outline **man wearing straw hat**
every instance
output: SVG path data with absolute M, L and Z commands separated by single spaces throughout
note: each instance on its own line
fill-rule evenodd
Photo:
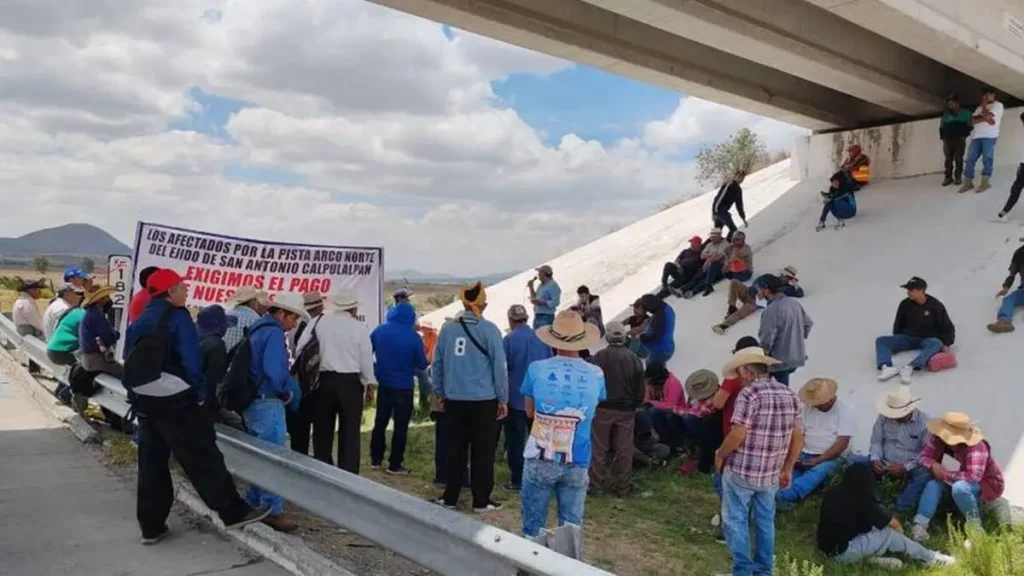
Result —
M 769 376 L 769 367 L 778 364 L 778 360 L 767 356 L 761 348 L 749 347 L 736 352 L 723 369 L 726 379 L 739 377 L 746 386 L 737 394 L 732 421 L 732 428 L 715 455 L 715 470 L 722 475 L 722 506 L 723 530 L 734 563 L 733 574 L 739 576 L 773 573 L 776 491 L 789 487 L 803 438 L 800 422 L 800 404 L 795 393 Z M 750 525 L 751 513 L 755 527 L 755 555 L 751 558 Z
M 244 338 L 248 330 L 261 316 L 261 302 L 268 300 L 268 294 L 251 286 L 241 286 L 234 293 L 225 303 L 226 307 L 232 307 L 226 314 L 237 318 L 234 326 L 230 327 L 224 337 L 225 344 L 230 354 L 234 349 Z
M 591 430 L 599 402 L 606 399 L 605 377 L 602 369 L 579 358 L 579 352 L 590 348 L 600 339 L 598 327 L 584 321 L 577 312 L 563 311 L 557 315 L 552 325 L 536 329 L 538 337 L 555 351 L 555 357 L 530 364 L 522 389 L 528 414 L 534 422 L 524 455 L 525 461 L 521 496 L 523 533 L 527 537 L 539 536 L 548 516 L 548 506 L 552 495 L 556 496 L 559 526 L 567 523 L 582 526 L 584 507 L 589 481 L 588 472 L 591 456 Z
M 319 382 L 319 345 L 308 350 L 298 348 L 298 343 L 307 330 L 314 329 L 325 310 L 323 294 L 317 291 L 303 293 L 303 300 L 308 319 L 302 320 L 294 331 L 288 333 L 293 357 L 292 370 L 303 392 L 298 411 L 287 411 L 286 418 L 290 449 L 308 456 L 311 443 L 313 419 L 316 402 L 315 382 L 317 386 Z M 304 344 L 309 345 L 311 339 L 307 338 Z
M 779 491 L 776 499 L 784 505 L 791 505 L 803 500 L 826 482 L 831 473 L 843 463 L 842 457 L 849 447 L 851 439 L 856 433 L 856 416 L 851 408 L 837 396 L 838 385 L 835 380 L 824 378 L 812 378 L 800 389 L 799 396 L 804 405 L 801 420 L 804 442 L 790 487 Z
M 870 459 L 875 476 L 888 477 L 906 485 L 894 506 L 897 511 L 909 511 L 915 507 L 926 484 L 932 477 L 929 469 L 919 464 L 918 459 L 931 437 L 926 425 L 928 416 L 918 408 L 919 398 L 912 397 L 909 386 L 899 385 L 880 394 L 876 402 L 879 415 L 872 429 L 870 448 Z
M 1003 473 L 991 455 L 991 449 L 980 428 L 974 425 L 970 416 L 961 412 L 947 412 L 942 418 L 928 421 L 927 426 L 933 436 L 919 457 L 920 464 L 930 470 L 933 476 L 924 489 L 914 521 L 912 536 L 917 542 L 928 539 L 927 529 L 937 510 L 943 494 L 950 493 L 957 509 L 963 514 L 968 523 L 980 529 L 980 519 L 979 504 L 992 502 L 1001 496 L 1004 488 Z M 941 463 L 945 455 L 950 455 L 960 466 L 956 471 L 946 470 Z
M 34 336 L 42 339 L 44 332 L 43 318 L 35 301 L 41 297 L 42 281 L 25 282 L 18 288 L 19 294 L 12 308 L 12 320 L 16 327 L 18 334 L 22 336 Z

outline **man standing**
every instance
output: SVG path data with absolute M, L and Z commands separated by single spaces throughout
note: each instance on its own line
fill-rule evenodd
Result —
M 390 456 L 387 473 L 393 475 L 408 475 L 409 471 L 403 465 L 409 425 L 414 411 L 413 390 L 415 375 L 428 366 L 421 338 L 415 331 L 416 311 L 407 299 L 398 302 L 389 310 L 386 322 L 373 330 L 369 336 L 376 359 L 375 371 L 378 387 L 376 413 L 370 447 L 372 469 L 379 469 L 383 461 L 386 448 L 386 429 L 390 420 L 394 418 Z
M 738 377 L 746 386 L 737 394 L 732 421 L 732 428 L 716 454 L 715 469 L 722 477 L 722 514 L 725 536 L 733 561 L 733 576 L 748 576 L 772 573 L 775 553 L 775 495 L 780 488 L 785 489 L 791 485 L 794 466 L 803 442 L 803 434 L 800 425 L 800 404 L 795 393 L 769 376 L 769 366 L 779 363 L 758 348 L 745 348 L 735 353 L 723 370 L 726 378 Z M 752 516 L 755 527 L 755 554 L 751 560 L 749 524 Z
M 778 382 L 788 386 L 791 375 L 806 362 L 805 342 L 809 335 L 814 323 L 797 299 L 787 296 L 784 290 L 786 286 L 781 278 L 773 276 L 766 279 L 760 287 L 761 296 L 767 301 L 767 305 L 761 316 L 759 339 L 762 348 L 779 362 L 771 368 L 772 375 Z
M 876 339 L 876 361 L 879 371 L 878 380 L 887 381 L 898 374 L 904 384 L 910 384 L 913 372 L 926 369 L 929 358 L 940 352 L 947 352 L 955 339 L 955 328 L 943 304 L 937 299 L 927 293 L 927 282 L 919 277 L 913 277 L 900 287 L 907 290 L 908 297 L 901 302 L 897 311 L 891 336 L 881 336 Z M 910 350 L 921 350 L 919 354 L 912 362 L 897 370 L 893 365 L 892 354 Z
M 627 336 L 626 328 L 621 323 L 613 322 L 608 325 L 605 336 L 608 346 L 598 352 L 590 361 L 601 369 L 605 377 L 607 396 L 597 407 L 592 434 L 593 451 L 589 474 L 592 491 L 606 490 L 620 497 L 627 497 L 630 491 L 631 475 L 634 448 L 633 439 L 635 412 L 643 400 L 644 388 L 644 366 L 639 357 L 625 347 Z
M 147 288 L 147 283 L 150 276 L 160 269 L 154 266 L 144 268 L 139 274 L 138 277 L 141 288 L 139 291 L 134 293 L 130 301 L 127 314 L 128 323 L 134 323 L 143 313 L 151 298 L 151 296 Z
M 372 346 L 368 328 L 357 318 L 358 302 L 352 294 L 341 294 L 331 299 L 335 312 L 322 316 L 316 326 L 305 331 L 297 345 L 300 350 L 306 345 L 315 333 L 320 345 L 320 371 L 318 399 L 314 409 L 313 440 L 315 458 L 329 464 L 333 464 L 332 452 L 337 428 L 337 466 L 354 474 L 359 474 L 360 458 L 360 429 L 364 400 L 372 401 L 373 391 L 370 385 L 375 383 Z
M 876 403 L 879 414 L 873 427 L 870 445 L 870 460 L 876 476 L 891 478 L 906 485 L 895 503 L 896 510 L 902 512 L 913 510 L 919 500 L 925 486 L 932 477 L 929 469 L 919 464 L 918 458 L 931 439 L 926 424 L 930 417 L 917 408 L 919 398 L 913 398 L 907 385 L 899 385 L 880 395 Z
M 523 534 L 528 537 L 538 536 L 548 517 L 548 507 L 553 494 L 557 500 L 558 525 L 571 524 L 582 527 L 588 481 L 588 471 L 591 455 L 591 430 L 598 403 L 606 398 L 605 379 L 601 369 L 579 358 L 578 353 L 596 344 L 600 337 L 596 326 L 586 323 L 574 311 L 562 311 L 551 325 L 537 330 L 538 337 L 556 351 L 556 357 L 530 364 L 523 386 L 527 413 L 535 420 L 526 449 L 522 491 L 521 495 Z
M 222 306 L 216 304 L 205 307 L 198 312 L 196 323 L 199 339 L 199 347 L 204 373 L 204 381 L 206 385 L 206 397 L 204 401 L 211 414 L 218 415 L 219 411 L 218 401 L 216 395 L 217 388 L 224 378 L 229 367 L 227 350 L 223 338 L 234 317 L 228 317 Z
M 748 225 L 744 210 L 742 184 L 746 175 L 745 171 L 739 169 L 730 180 L 721 186 L 713 201 L 712 210 L 713 221 L 716 228 L 728 227 L 729 231 L 726 239 L 731 240 L 737 229 L 729 210 L 735 205 L 738 214 L 743 221 L 744 227 Z
M 298 410 L 285 412 L 290 449 L 307 456 L 310 448 L 315 407 L 317 403 L 317 390 L 319 383 L 320 361 L 320 348 L 318 339 L 313 346 L 312 334 L 306 341 L 303 349 L 298 348 L 298 343 L 306 331 L 314 329 L 323 314 L 325 306 L 323 294 L 318 291 L 303 292 L 303 300 L 308 319 L 300 320 L 298 328 L 288 334 L 293 355 L 291 370 L 297 381 L 302 392 L 302 396 Z
M 233 327 L 229 328 L 224 338 L 225 344 L 230 354 L 244 338 L 248 330 L 261 316 L 261 302 L 268 300 L 268 294 L 249 286 L 244 286 L 237 289 L 233 295 L 226 301 L 226 305 L 234 307 L 226 313 L 237 318 Z
M 553 277 L 553 269 L 548 265 L 544 265 L 535 269 L 537 275 L 529 281 L 528 286 L 531 302 L 534 306 L 534 319 L 533 328 L 538 328 L 549 325 L 553 322 L 555 314 L 560 303 L 561 291 L 560 287 Z M 535 283 L 540 280 L 540 286 L 535 288 Z
M 522 483 L 523 461 L 523 454 L 530 427 L 530 421 L 526 414 L 524 398 L 521 389 L 528 367 L 534 362 L 552 357 L 552 350 L 539 339 L 534 331 L 527 326 L 528 314 L 524 306 L 516 304 L 510 307 L 507 314 L 509 325 L 509 333 L 503 338 L 503 347 L 507 362 L 508 378 L 508 416 L 502 423 L 505 439 L 505 447 L 511 478 L 502 488 L 511 491 L 519 491 Z
M 297 293 L 279 293 L 271 303 L 268 312 L 251 326 L 247 336 L 251 347 L 250 378 L 258 395 L 243 413 L 245 423 L 251 434 L 265 441 L 282 446 L 286 446 L 286 409 L 293 411 L 298 409 L 301 398 L 301 389 L 290 373 L 285 333 L 296 328 L 300 318 L 307 318 L 302 296 Z M 263 521 L 276 530 L 288 533 L 298 529 L 296 521 L 284 513 L 283 501 L 281 497 L 254 484 L 250 487 L 245 497 L 251 506 L 268 506 L 271 514 Z
M 996 297 L 1004 297 L 997 316 L 997 321 L 988 325 L 988 330 L 994 333 L 1005 333 L 1014 331 L 1014 326 L 1012 322 L 1013 315 L 1017 307 L 1024 306 L 1024 245 L 1015 251 L 1010 261 L 1009 273 Z M 1021 275 L 1021 285 L 1011 293 L 1009 289 L 1013 286 L 1017 274 Z M 1024 169 L 1024 163 L 1021 168 Z
M 1008 214 L 1014 207 L 1019 200 L 1022 189 L 1024 189 L 1024 157 L 1022 157 L 1014 181 L 1011 186 L 1009 196 L 1004 206 L 998 215 L 997 219 L 1001 222 L 1009 222 Z M 1024 113 L 1021 113 L 1020 118 L 1024 123 Z
M 42 316 L 37 305 L 36 300 L 40 298 L 43 285 L 41 281 L 25 282 L 19 289 L 19 294 L 12 308 L 12 320 L 16 327 L 18 334 L 22 336 L 34 336 L 41 339 L 44 334 L 44 326 Z
M 58 288 L 57 293 L 57 297 L 50 304 L 43 313 L 42 320 L 43 327 L 42 329 L 44 341 L 48 341 L 54 332 L 60 320 L 68 310 L 77 307 L 81 304 L 85 290 L 80 289 L 69 283 L 65 283 Z
M 689 247 L 682 251 L 674 262 L 668 262 L 664 264 L 661 281 L 661 289 L 657 296 L 663 299 L 670 294 L 681 297 L 683 293 L 679 289 L 691 280 L 701 269 L 701 256 L 702 240 L 700 236 L 693 236 L 689 242 Z
M 990 178 L 993 172 L 995 148 L 999 137 L 1001 120 L 1004 110 L 1003 103 L 996 101 L 996 88 L 986 87 L 982 91 L 982 99 L 972 118 L 974 125 L 973 137 L 968 147 L 966 165 L 964 171 L 966 179 L 958 192 L 963 193 L 975 188 L 973 181 L 977 160 L 981 157 L 983 166 L 982 173 L 982 179 L 977 191 L 979 193 L 986 191 L 990 186 Z
M 942 186 L 953 184 L 960 185 L 962 180 L 964 157 L 966 146 L 966 140 L 974 128 L 974 123 L 969 110 L 961 107 L 958 96 L 954 94 L 947 97 L 946 108 L 940 122 L 939 134 L 943 143 L 944 161 L 944 178 Z
M 856 434 L 856 417 L 852 409 L 837 397 L 837 384 L 834 380 L 825 378 L 813 378 L 800 389 L 799 396 L 804 404 L 801 421 L 804 441 L 790 487 L 778 491 L 776 498 L 780 503 L 791 505 L 803 500 L 826 482 L 831 473 L 843 463 L 842 457 L 849 447 L 851 438 Z
M 445 323 L 440 332 L 432 365 L 434 392 L 443 407 L 450 433 L 447 482 L 444 494 L 436 503 L 452 509 L 456 507 L 468 456 L 470 460 L 470 474 L 474 511 L 482 513 L 501 509 L 501 503 L 491 500 L 498 421 L 507 417 L 508 377 L 505 354 L 500 331 L 494 324 L 483 318 L 483 311 L 486 307 L 486 292 L 481 282 L 460 288 L 460 298 L 465 309 L 457 318 Z
M 168 534 L 166 521 L 174 500 L 174 488 L 168 460 L 172 454 L 206 505 L 215 511 L 228 529 L 263 520 L 269 512 L 269 507 L 252 508 L 239 496 L 216 443 L 212 419 L 203 413 L 201 404 L 206 396 L 196 328 L 186 307 L 187 290 L 181 277 L 173 270 L 165 269 L 152 273 L 147 284 L 151 299 L 141 316 L 128 327 L 125 342 L 126 369 L 123 382 L 134 394 L 133 407 L 138 419 L 138 484 L 137 515 L 141 530 L 143 544 L 156 544 Z M 166 351 L 159 354 L 159 379 L 147 381 L 152 375 L 153 338 L 159 338 L 156 348 Z M 166 318 L 166 335 L 155 333 Z M 138 344 L 140 357 L 132 358 Z

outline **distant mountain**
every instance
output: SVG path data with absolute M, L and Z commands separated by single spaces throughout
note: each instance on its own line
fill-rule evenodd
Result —
M 17 238 L 0 238 L 0 256 L 70 255 L 75 256 L 106 256 L 112 254 L 131 254 L 130 248 L 100 228 L 88 224 L 75 223 L 36 231 Z
M 411 283 L 454 284 L 461 284 L 470 281 L 482 280 L 486 284 L 493 284 L 511 277 L 515 273 L 499 273 L 486 275 L 477 277 L 459 276 L 441 273 L 425 273 L 412 269 L 387 271 L 385 275 L 387 281 L 399 282 L 405 280 Z

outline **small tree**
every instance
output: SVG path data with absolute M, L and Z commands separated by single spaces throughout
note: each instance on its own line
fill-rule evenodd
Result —
M 764 165 L 768 158 L 768 151 L 766 146 L 757 134 L 748 128 L 743 128 L 732 135 L 724 142 L 719 143 L 710 148 L 706 147 L 697 154 L 697 180 L 703 184 L 719 184 L 726 181 L 739 171 L 750 172 Z
M 81 267 L 86 273 L 91 274 L 95 271 L 95 262 L 92 258 L 86 257 L 81 260 Z
M 38 256 L 34 258 L 34 267 L 41 275 L 45 275 L 49 268 L 50 264 L 48 260 L 45 256 Z

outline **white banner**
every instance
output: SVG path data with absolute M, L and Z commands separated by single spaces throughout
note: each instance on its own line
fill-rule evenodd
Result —
M 343 292 L 353 293 L 359 300 L 359 316 L 371 329 L 383 321 L 383 249 L 379 247 L 348 247 L 280 243 L 232 237 L 142 222 L 137 227 L 134 258 L 136 271 L 151 266 L 174 269 L 184 278 L 188 287 L 188 307 L 201 307 L 212 304 L 224 304 L 240 286 L 250 286 L 269 292 L 273 299 L 277 293 L 320 291 L 327 298 Z M 141 289 L 136 275 L 133 282 L 133 293 Z
M 107 276 L 107 285 L 114 288 L 115 293 L 112 297 L 113 305 L 115 309 L 123 309 L 127 308 L 131 290 L 133 269 L 132 268 L 132 257 L 125 255 L 111 255 L 108 257 Z

